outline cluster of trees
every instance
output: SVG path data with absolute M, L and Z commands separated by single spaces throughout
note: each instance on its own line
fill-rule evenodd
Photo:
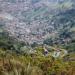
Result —
M 60 57 L 56 59 L 49 55 L 48 56 L 44 56 L 43 51 L 44 51 L 42 47 L 38 46 L 35 42 L 33 45 L 30 45 L 34 48 L 35 47 L 36 52 L 31 54 L 31 52 L 29 55 L 29 50 L 32 49 L 28 47 L 28 44 L 23 43 L 25 42 L 20 42 L 15 39 L 15 40 L 7 35 L 9 34 L 5 32 L 1 32 L 0 35 L 0 75 L 11 75 L 9 74 L 14 75 L 74 75 L 75 73 L 75 64 L 74 55 L 75 57 L 74 53 L 75 47 L 74 48 L 75 44 L 75 42 L 73 39 L 71 43 L 65 46 L 63 44 L 62 48 L 63 47 L 68 50 L 69 54 L 66 56 L 62 58 L 60 58 Z M 48 41 L 44 41 L 48 44 L 51 45 L 50 43 L 52 42 L 51 39 L 46 40 Z
M 17 42 L 15 41 L 14 43 L 13 39 L 7 40 L 8 39 L 4 39 L 2 42 L 3 37 L 0 41 L 0 75 L 11 75 L 9 74 L 14 75 L 74 75 L 75 73 L 74 69 L 75 70 L 74 52 L 75 48 L 74 46 L 75 44 L 73 40 L 72 43 L 67 45 L 68 46 L 63 46 L 64 48 L 68 50 L 69 54 L 66 56 L 62 58 L 56 58 L 58 59 L 51 57 L 53 56 L 47 55 L 49 56 L 44 56 L 43 53 L 43 48 L 38 46 L 37 45 L 35 49 L 36 51 L 37 52 L 30 54 L 28 54 L 28 53 L 30 49 L 26 46 L 25 47 L 25 43 L 21 42 Z
M 70 27 L 68 25 L 64 25 L 68 27 L 64 27 L 61 31 L 61 29 L 57 32 L 59 32 L 59 36 L 57 39 L 55 36 L 55 40 L 54 40 L 51 38 L 45 40 L 44 43 L 45 44 L 50 45 L 54 45 L 54 41 L 56 45 L 61 46 L 64 48 L 68 51 L 68 55 L 64 56 L 66 57 L 59 58 L 61 57 L 57 58 L 53 58 L 52 56 L 48 55 L 49 56 L 44 56 L 43 51 L 44 51 L 42 47 L 38 46 L 38 44 L 37 43 L 33 43 L 30 48 L 29 45 L 26 43 L 17 41 L 17 40 L 12 37 L 9 37 L 9 34 L 3 30 L 3 25 L 0 25 L 0 75 L 75 75 L 75 52 L 74 54 L 75 50 L 75 40 L 71 38 L 75 36 L 70 33 L 73 33 L 67 30 L 71 29 L 72 30 L 71 28 L 75 27 L 74 25 L 75 23 L 73 22 L 71 22 Z M 62 40 L 67 38 L 68 37 L 72 40 L 67 44 L 59 44 L 60 42 L 58 40 L 59 40 L 62 42 Z M 32 48 L 34 48 L 36 52 L 34 53 L 30 53 L 29 55 L 29 53 Z M 63 25 L 66 23 L 64 22 L 63 22 L 64 24 Z M 73 17 L 72 15 L 71 19 Z M 60 20 L 56 21 L 59 23 L 58 21 Z M 57 22 L 56 25 L 58 25 Z M 75 32 L 74 30 L 73 32 Z M 56 39 L 56 43 L 55 41 Z M 57 42 L 58 41 L 58 43 L 58 45 Z M 64 39 L 61 39 L 62 38 Z

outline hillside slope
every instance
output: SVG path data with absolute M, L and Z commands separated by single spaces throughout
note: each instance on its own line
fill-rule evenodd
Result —
M 3 20 L 5 23 L 5 30 L 9 32 L 10 36 L 13 36 L 18 39 L 22 41 L 25 41 L 29 43 L 30 44 L 34 43 L 35 42 L 40 43 L 38 44 L 42 44 L 44 40 L 46 40 L 48 38 L 59 38 L 60 34 L 64 34 L 60 32 L 63 32 L 61 31 L 68 30 L 68 28 L 72 28 L 70 27 L 73 23 L 74 25 L 74 15 L 75 17 L 74 10 L 74 1 L 72 0 L 66 1 L 68 0 L 4 0 L 6 1 L 1 0 L 0 3 L 0 15 L 1 21 Z M 53 35 L 57 35 L 56 37 Z

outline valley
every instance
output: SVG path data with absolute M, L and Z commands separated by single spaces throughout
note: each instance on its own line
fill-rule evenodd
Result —
M 0 0 L 0 75 L 75 75 L 75 1 L 73 0 Z

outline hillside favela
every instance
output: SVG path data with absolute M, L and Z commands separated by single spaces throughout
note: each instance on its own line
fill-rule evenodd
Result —
M 0 75 L 75 75 L 75 0 L 0 0 Z

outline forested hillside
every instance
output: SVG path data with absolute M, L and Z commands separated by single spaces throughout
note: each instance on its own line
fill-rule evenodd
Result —
M 75 1 L 73 0 L 0 0 L 0 75 L 75 75 Z

